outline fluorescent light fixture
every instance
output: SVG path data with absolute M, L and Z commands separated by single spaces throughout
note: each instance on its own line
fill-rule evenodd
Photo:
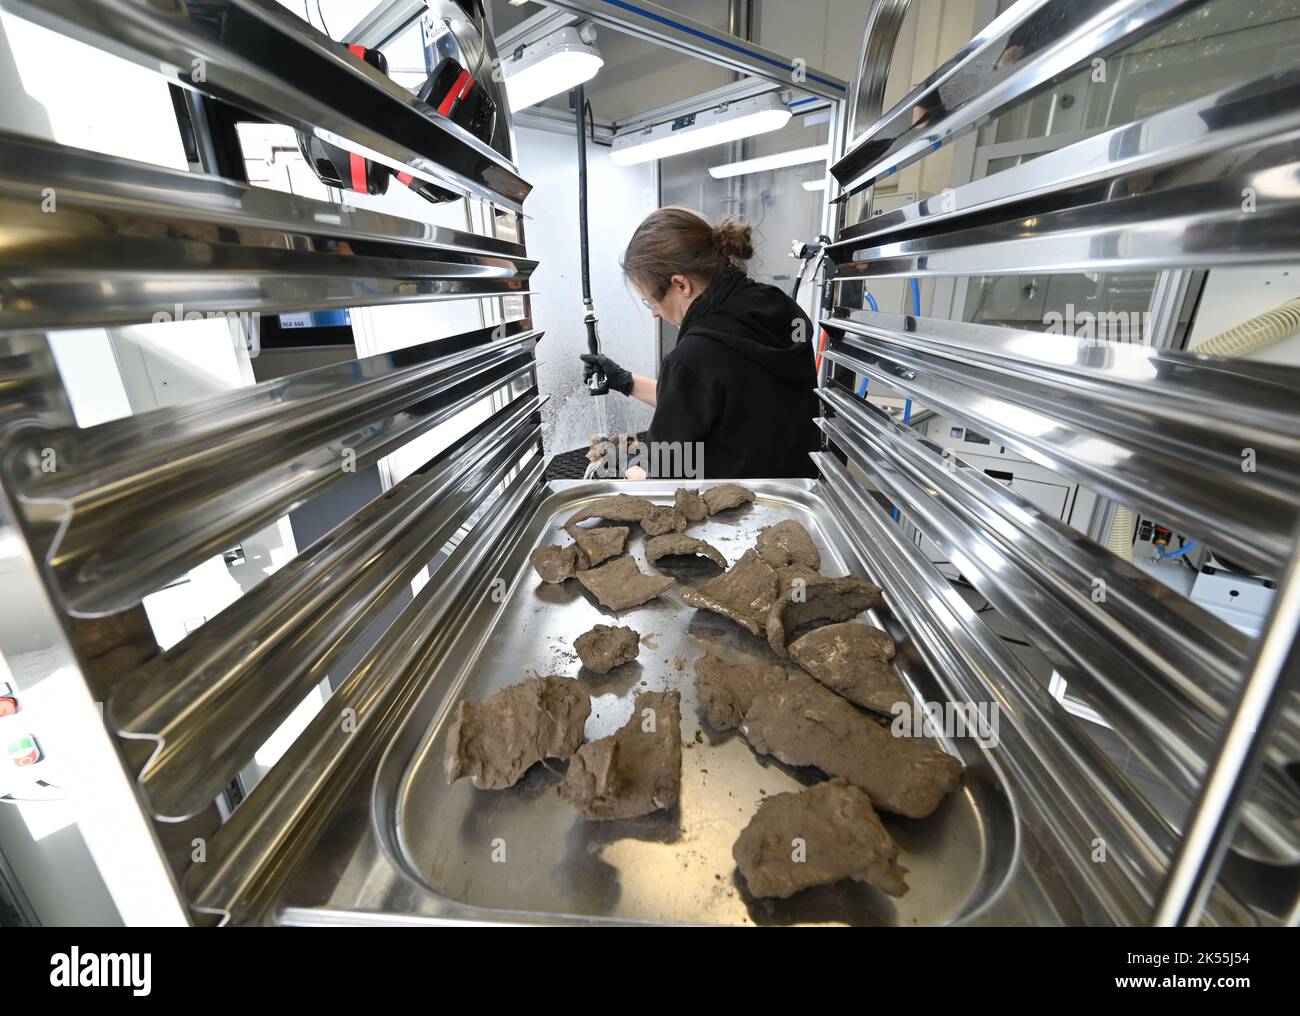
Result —
M 804 190 L 812 192 L 823 191 L 826 189 L 826 180 L 824 178 L 815 180 L 805 181 L 801 184 Z
M 519 111 L 572 88 L 591 79 L 603 64 L 603 58 L 594 44 L 583 40 L 577 27 L 565 27 L 537 42 L 524 46 L 514 55 L 501 61 L 508 101 L 512 111 Z
M 710 176 L 716 179 L 739 176 L 793 166 L 826 161 L 829 155 L 829 145 L 821 145 L 778 153 L 709 168 Z
M 778 129 L 788 121 L 791 114 L 776 91 L 731 103 L 696 114 L 682 116 L 670 121 L 615 136 L 610 156 L 615 163 L 625 166 L 664 158 L 728 142 Z

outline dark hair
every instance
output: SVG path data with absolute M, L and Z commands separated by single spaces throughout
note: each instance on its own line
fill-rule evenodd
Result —
M 729 266 L 741 268 L 754 255 L 752 228 L 727 218 L 714 227 L 700 213 L 681 207 L 667 207 L 651 212 L 636 229 L 620 262 L 626 276 L 656 299 L 666 292 L 674 275 L 686 276 L 707 289 Z

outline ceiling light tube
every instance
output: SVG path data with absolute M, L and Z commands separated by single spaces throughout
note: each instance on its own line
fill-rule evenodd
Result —
M 778 129 L 790 120 L 791 112 L 774 92 L 726 104 L 700 113 L 679 117 L 674 120 L 615 136 L 611 151 L 611 160 L 620 165 L 630 165 L 660 159 L 733 141 Z
M 559 30 L 534 43 L 522 47 L 513 54 L 500 60 L 508 101 L 512 111 L 517 112 L 592 79 L 603 64 L 603 58 L 594 43 L 584 40 L 578 28 L 570 26 Z
M 710 176 L 716 179 L 745 175 L 782 168 L 826 161 L 829 156 L 829 145 L 820 145 L 773 154 L 708 168 Z

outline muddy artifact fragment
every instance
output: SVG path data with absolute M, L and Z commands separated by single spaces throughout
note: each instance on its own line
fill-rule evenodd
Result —
M 681 534 L 672 533 L 653 537 L 646 542 L 646 558 L 652 565 L 665 556 L 690 556 L 701 555 L 713 561 L 721 567 L 726 569 L 727 563 L 721 552 L 705 541 Z
M 638 656 L 640 634 L 630 627 L 624 626 L 619 627 L 597 624 L 589 631 L 581 635 L 575 640 L 574 645 L 583 666 L 596 674 L 605 674 L 615 667 L 633 660 Z
M 624 552 L 630 529 L 625 526 L 599 526 L 589 528 L 576 526 L 571 532 L 579 551 L 576 563 L 576 570 L 585 570 L 599 565 L 603 562 Z
M 653 536 L 682 531 L 687 528 L 687 520 L 675 507 L 652 505 L 650 509 L 640 520 L 640 524 L 647 535 Z
M 532 565 L 543 582 L 554 584 L 561 583 L 577 574 L 578 552 L 577 546 L 560 546 L 552 545 L 538 548 L 532 552 L 530 559 Z
M 755 501 L 755 494 L 748 489 L 736 484 L 729 483 L 715 486 L 704 492 L 702 496 L 707 508 L 709 515 L 715 515 L 723 511 L 735 508 L 745 503 Z
M 642 692 L 636 696 L 633 714 L 627 723 L 614 735 L 586 744 L 574 754 L 559 789 L 561 795 L 588 820 L 628 819 L 671 807 L 677 802 L 680 786 L 682 752 L 680 732 L 680 694 L 676 691 Z
M 819 682 L 854 703 L 887 716 L 892 715 L 894 705 L 900 702 L 909 703 L 913 700 L 890 662 L 895 652 L 895 645 L 888 633 L 865 623 L 846 622 L 826 625 L 812 630 L 789 644 L 790 657 Z
M 708 725 L 716 731 L 723 732 L 737 728 L 757 695 L 764 691 L 780 686 L 788 680 L 788 671 L 784 667 L 751 659 L 739 664 L 731 664 L 709 653 L 694 662 L 699 700 L 704 709 Z
M 780 568 L 792 565 L 801 565 L 814 570 L 821 568 L 820 554 L 808 531 L 797 521 L 791 519 L 782 521 L 761 530 L 755 544 L 755 550 L 772 568 Z
M 881 822 L 865 793 L 840 778 L 796 792 L 779 793 L 761 800 L 757 812 L 733 845 L 733 856 L 752 896 L 786 898 L 806 888 L 852 879 L 872 885 L 895 897 L 906 893 L 905 870 L 897 862 L 899 848 Z M 790 844 L 798 843 L 797 853 Z
M 569 531 L 579 523 L 594 518 L 601 518 L 611 521 L 639 523 L 641 519 L 654 505 L 646 499 L 625 494 L 617 494 L 599 498 L 576 513 L 564 523 L 564 528 Z
M 684 488 L 677 488 L 674 497 L 675 509 L 690 523 L 697 523 L 705 520 L 709 514 L 707 504 L 697 491 Z
M 681 594 L 684 601 L 697 608 L 711 611 L 729 618 L 756 635 L 764 634 L 769 613 L 777 598 L 777 573 L 751 548 L 728 571 L 697 587 L 682 589 Z
M 755 695 L 740 725 L 741 732 L 756 751 L 773 756 L 790 766 L 814 766 L 831 776 L 841 776 L 865 792 L 877 808 L 918 819 L 929 815 L 959 783 L 963 766 L 956 758 L 921 741 L 898 736 L 858 710 L 847 701 L 802 673 L 791 672 L 786 683 Z
M 647 499 L 625 494 L 618 494 L 599 498 L 578 512 L 565 522 L 564 527 L 575 539 L 579 523 L 595 518 L 624 522 L 636 522 L 651 536 L 673 531 L 680 531 L 686 528 L 686 519 L 674 507 L 656 505 Z
M 669 577 L 647 575 L 641 572 L 632 556 L 625 555 L 593 569 L 579 572 L 575 575 L 583 586 L 593 593 L 602 605 L 614 611 L 621 611 L 641 604 L 656 597 L 675 585 L 675 581 Z
M 786 644 L 790 634 L 799 627 L 813 621 L 826 620 L 838 622 L 850 620 L 863 611 L 879 605 L 882 601 L 882 590 L 877 586 L 851 576 L 830 578 L 804 566 L 793 565 L 778 571 L 778 584 L 781 594 L 771 606 L 765 625 L 769 646 L 780 656 L 788 655 Z
M 530 678 L 477 702 L 463 700 L 457 705 L 456 717 L 448 733 L 444 754 L 444 768 L 449 784 L 467 775 L 478 789 L 502 789 L 514 785 L 532 765 L 547 758 L 568 759 L 584 740 L 584 727 L 591 710 L 590 698 L 584 686 L 572 678 L 550 676 Z

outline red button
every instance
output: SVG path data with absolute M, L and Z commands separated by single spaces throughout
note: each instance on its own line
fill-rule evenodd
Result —
M 0 717 L 10 716 L 18 711 L 18 705 L 17 700 L 11 697 L 0 697 Z

